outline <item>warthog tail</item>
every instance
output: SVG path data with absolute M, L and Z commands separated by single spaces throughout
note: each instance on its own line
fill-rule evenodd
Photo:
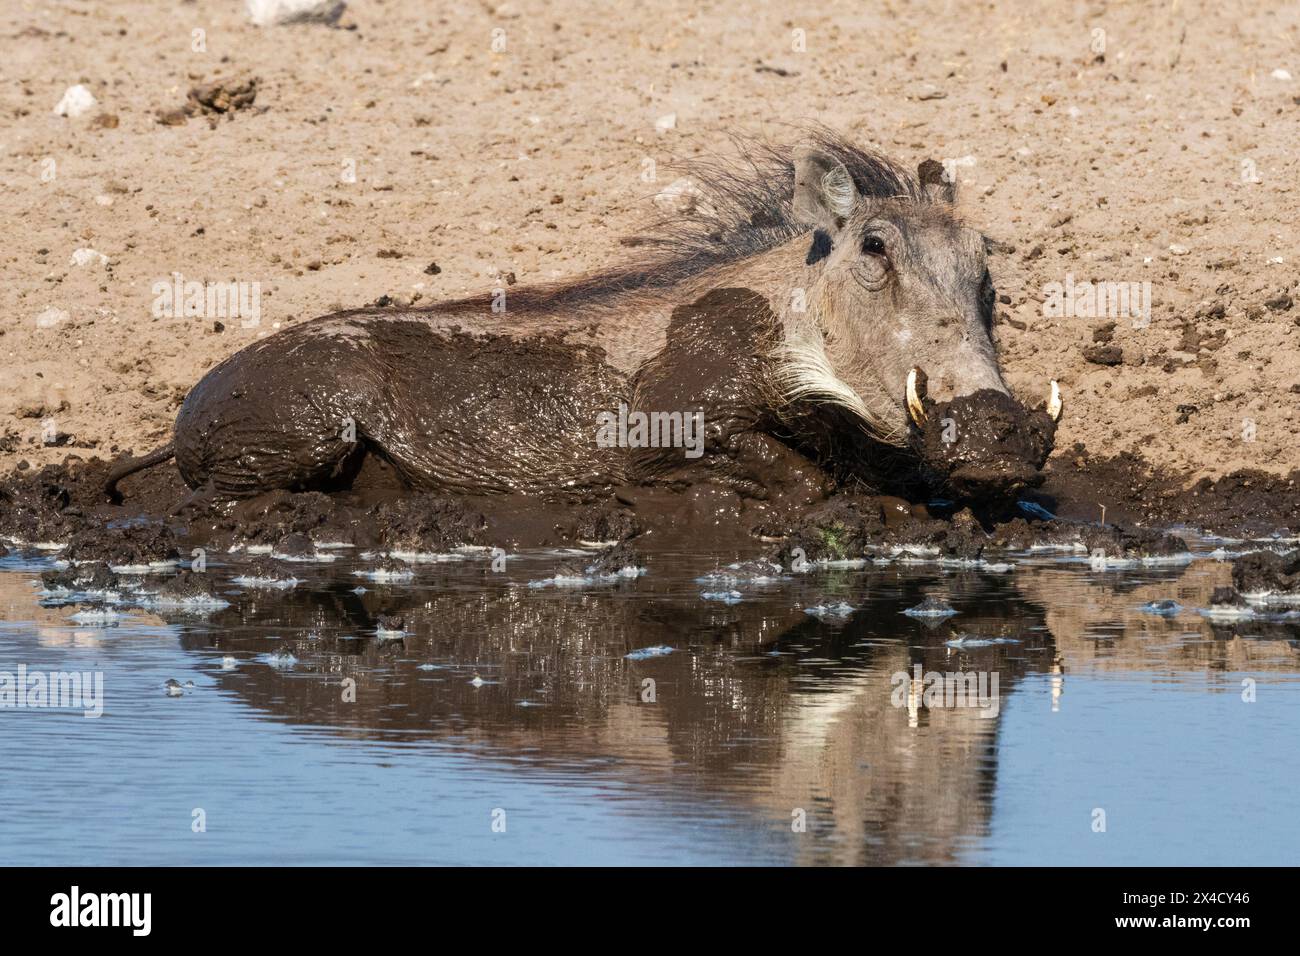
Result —
M 109 501 L 114 504 L 121 504 L 122 496 L 116 486 L 119 481 L 128 476 L 166 461 L 174 457 L 175 451 L 174 441 L 142 457 L 129 459 L 111 470 L 105 482 L 104 489 Z

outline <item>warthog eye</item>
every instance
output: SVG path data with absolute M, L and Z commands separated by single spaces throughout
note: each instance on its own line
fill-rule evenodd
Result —
M 862 248 L 864 253 L 868 255 L 883 257 L 886 255 L 886 247 L 884 242 L 879 236 L 873 235 L 868 235 L 864 238 Z

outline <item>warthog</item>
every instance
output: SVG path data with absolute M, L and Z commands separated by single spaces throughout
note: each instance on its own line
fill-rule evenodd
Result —
M 380 455 L 411 488 L 475 494 L 580 490 L 638 482 L 718 480 L 756 497 L 809 471 L 865 481 L 900 462 L 918 467 L 934 486 L 973 496 L 1009 493 L 1033 481 L 1050 448 L 1062 405 L 1053 382 L 1050 399 L 1032 412 L 1012 399 L 1001 374 L 990 332 L 995 295 L 982 234 L 960 222 L 938 163 L 924 162 L 916 174 L 824 130 L 814 130 L 793 150 L 741 141 L 739 160 L 695 163 L 687 187 L 667 191 L 686 206 L 631 244 L 643 251 L 639 261 L 561 284 L 511 290 L 419 308 L 369 308 L 331 314 L 288 328 L 245 348 L 208 372 L 189 394 L 177 415 L 173 444 L 114 469 L 106 490 L 114 497 L 120 478 L 173 456 L 187 485 L 224 499 L 272 490 L 346 487 L 367 455 Z M 703 423 L 703 439 L 688 454 L 638 434 L 611 443 L 607 423 L 641 413 Z

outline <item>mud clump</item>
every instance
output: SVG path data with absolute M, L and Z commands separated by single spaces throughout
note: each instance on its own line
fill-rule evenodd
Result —
M 120 585 L 120 578 L 105 562 L 94 562 L 89 564 L 73 565 L 65 569 L 45 572 L 41 576 L 42 585 L 48 590 L 89 591 L 116 591 Z
M 645 567 L 645 561 L 642 555 L 630 546 L 621 542 L 600 552 L 592 562 L 585 568 L 588 574 L 599 576 L 604 575 L 617 574 L 628 568 L 640 569 Z
M 0 480 L 0 535 L 28 543 L 66 541 L 75 531 L 103 520 L 96 512 L 104 506 L 103 484 L 111 463 L 99 459 L 85 460 L 71 454 L 60 464 L 47 465 L 38 470 L 17 470 Z M 157 469 L 135 481 L 136 494 L 151 502 L 151 508 L 164 511 L 180 498 L 185 489 L 177 473 Z
M 1190 550 L 1186 541 L 1181 537 L 1145 528 L 1130 528 L 1118 526 L 1095 527 L 1085 525 L 1078 528 L 1078 537 L 1089 552 L 1100 552 L 1108 557 L 1130 559 L 1167 557 L 1186 553 Z
M 1284 554 L 1271 551 L 1258 551 L 1245 554 L 1235 560 L 1232 567 L 1232 578 L 1235 588 L 1241 592 L 1250 594 L 1267 593 L 1283 593 L 1287 594 L 1300 592 L 1300 548 Z
M 953 516 L 940 541 L 936 541 L 942 556 L 953 559 L 975 561 L 979 560 L 989 542 L 989 536 L 968 508 Z
M 126 566 L 142 566 L 155 563 L 174 562 L 179 556 L 175 534 L 168 526 L 158 523 L 140 523 L 112 529 L 106 524 L 84 528 L 74 533 L 68 543 L 65 555 L 72 562 L 96 561 L 115 567 Z
M 384 550 L 430 553 L 444 552 L 460 546 L 483 544 L 487 528 L 487 520 L 483 514 L 456 500 L 423 495 L 380 505 L 374 513 L 380 543 Z
M 880 541 L 886 529 L 886 522 L 878 499 L 849 497 L 834 498 L 804 516 L 785 535 L 786 540 L 771 558 L 774 562 L 788 569 L 801 558 L 811 562 L 854 560 L 864 556 L 870 544 Z
M 941 556 L 961 560 L 976 560 L 994 540 L 968 508 L 947 520 L 932 517 L 923 505 L 912 505 L 890 496 L 836 498 L 810 513 L 794 527 L 772 559 L 784 567 L 790 567 L 799 556 L 811 562 L 855 560 L 866 557 L 872 548 L 912 545 L 938 548 Z
M 34 475 L 14 474 L 0 486 L 0 535 L 28 543 L 65 540 L 79 524 L 82 512 L 74 506 L 71 493 L 56 466 L 48 466 Z
M 625 543 L 618 543 L 602 550 L 590 561 L 571 561 L 562 563 L 557 570 L 557 577 L 584 578 L 607 578 L 623 575 L 627 569 L 642 570 L 645 566 L 645 560 L 640 553 Z
M 386 578 L 396 578 L 406 577 L 413 574 L 413 568 L 411 564 L 403 560 L 385 555 L 375 559 L 365 574 L 380 581 Z
M 627 508 L 607 505 L 593 505 L 585 508 L 579 513 L 574 522 L 572 536 L 577 540 L 591 542 L 622 542 L 641 534 L 644 529 L 634 512 Z
M 336 517 L 336 503 L 329 495 L 319 492 L 292 493 L 287 491 L 275 491 L 238 504 L 229 514 L 216 522 L 214 530 L 230 540 L 256 544 L 276 545 L 292 536 L 346 539 L 347 532 L 333 529 Z
M 279 561 L 267 556 L 257 556 L 245 566 L 240 576 L 251 580 L 274 580 L 285 579 L 291 576 Z
M 274 546 L 273 553 L 278 556 L 293 558 L 309 558 L 316 555 L 316 545 L 306 534 L 295 532 L 284 537 Z
M 167 579 L 156 593 L 158 597 L 181 602 L 205 600 L 213 601 L 220 598 L 210 575 L 183 570 L 176 575 Z
M 223 114 L 231 113 L 251 106 L 255 100 L 261 80 L 255 76 L 240 81 L 218 80 L 211 83 L 192 87 L 188 95 L 188 103 L 195 112 Z
M 1215 587 L 1211 595 L 1210 602 L 1210 607 L 1230 607 L 1241 608 L 1246 606 L 1246 600 L 1236 587 L 1225 586 Z
M 967 499 L 1003 499 L 1041 482 L 1040 470 L 1053 448 L 1056 425 L 1044 408 L 1028 411 L 1009 395 L 986 389 L 945 402 L 925 402 L 926 422 L 917 439 L 923 476 L 933 488 Z

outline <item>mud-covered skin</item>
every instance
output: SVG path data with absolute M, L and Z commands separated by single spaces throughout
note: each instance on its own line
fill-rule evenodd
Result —
M 781 336 L 778 319 L 766 299 L 749 289 L 727 288 L 713 291 L 696 302 L 673 310 L 664 348 L 642 366 L 633 379 L 630 409 L 646 413 L 663 412 L 700 413 L 704 426 L 704 449 L 700 458 L 688 458 L 681 447 L 631 449 L 631 473 L 637 480 L 688 483 L 710 480 L 729 486 L 748 497 L 794 496 L 804 504 L 824 497 L 830 490 L 826 474 L 813 463 L 784 444 L 772 434 L 778 424 L 778 401 L 773 381 L 773 355 Z
M 1043 408 L 1027 410 L 1007 394 L 983 390 L 945 402 L 925 401 L 927 420 L 924 428 L 915 430 L 915 443 L 926 479 L 933 488 L 955 496 L 994 498 L 1011 496 L 1042 481 L 1040 470 L 1053 448 L 1056 424 Z
M 217 496 L 239 498 L 276 488 L 346 487 L 368 449 L 386 458 L 410 488 L 476 494 L 581 488 L 617 484 L 622 478 L 622 458 L 594 445 L 597 412 L 617 407 L 625 384 L 598 349 L 549 338 L 526 340 L 435 329 L 415 316 L 391 316 L 326 317 L 285 331 L 245 349 L 211 371 L 187 396 L 176 421 L 176 461 L 190 488 L 211 484 Z
M 277 334 L 238 353 L 210 372 L 187 397 L 176 420 L 176 462 L 189 488 L 210 488 L 217 498 L 245 498 L 273 489 L 339 489 L 349 487 L 368 452 L 386 460 L 407 488 L 451 494 L 571 493 L 632 483 L 688 483 L 717 480 L 748 497 L 788 496 L 804 504 L 824 496 L 830 487 L 824 472 L 771 433 L 779 421 L 770 377 L 772 352 L 779 342 L 779 323 L 765 299 L 747 289 L 721 289 L 673 312 L 665 346 L 642 365 L 630 381 L 606 362 L 601 348 L 552 336 L 477 335 L 430 325 L 414 315 L 329 316 Z M 632 411 L 702 413 L 705 428 L 703 455 L 688 458 L 683 447 L 645 448 L 604 447 L 596 440 L 601 413 L 616 413 L 622 402 Z

